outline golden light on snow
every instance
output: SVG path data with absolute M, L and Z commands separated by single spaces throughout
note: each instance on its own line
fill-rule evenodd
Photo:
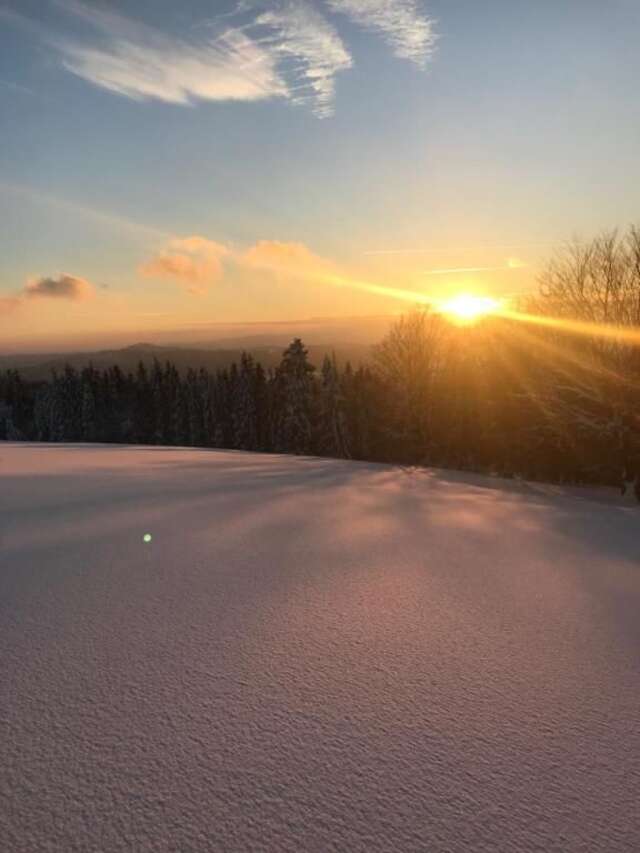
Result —
M 455 319 L 462 322 L 470 322 L 482 316 L 498 312 L 502 306 L 502 301 L 490 297 L 467 294 L 460 294 L 450 299 L 442 302 L 439 306 L 439 310 Z

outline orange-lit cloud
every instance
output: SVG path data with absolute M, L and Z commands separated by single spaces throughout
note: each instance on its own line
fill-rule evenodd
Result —
M 226 246 L 197 235 L 171 240 L 165 250 L 161 252 L 139 267 L 139 274 L 151 278 L 173 278 L 186 285 L 189 292 L 197 294 L 205 293 L 208 285 L 219 279 L 223 273 L 222 259 L 231 252 Z
M 303 275 L 307 273 L 330 269 L 333 265 L 328 261 L 315 254 L 304 243 L 267 240 L 261 240 L 246 251 L 241 260 L 250 266 L 259 267 L 265 267 L 276 271 L 280 271 Z

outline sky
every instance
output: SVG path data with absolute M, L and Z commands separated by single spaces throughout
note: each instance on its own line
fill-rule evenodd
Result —
M 181 330 L 219 323 L 386 314 L 407 309 L 414 294 L 437 299 L 463 292 L 500 296 L 534 289 L 540 268 L 559 243 L 640 220 L 640 111 L 638 107 L 640 0 L 343 0 L 263 2 L 214 0 L 113 0 L 109 3 L 51 0 L 0 0 L 0 351 L 73 348 L 74 344 L 144 339 L 151 330 Z

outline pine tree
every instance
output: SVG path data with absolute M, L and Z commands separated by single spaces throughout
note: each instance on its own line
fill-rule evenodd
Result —
M 138 365 L 134 384 L 132 429 L 135 443 L 148 444 L 153 442 L 154 426 L 154 418 L 153 395 L 147 371 L 144 364 L 141 360 Z
M 317 445 L 318 453 L 345 458 L 350 457 L 346 418 L 340 380 L 334 353 L 331 358 L 326 354 L 322 365 L 319 407 Z
M 257 403 L 256 388 L 256 371 L 253 358 L 246 353 L 242 353 L 240 367 L 233 390 L 232 409 L 232 426 L 234 439 L 234 447 L 247 450 L 256 450 L 258 445 Z
M 96 442 L 98 437 L 97 406 L 96 395 L 98 386 L 97 375 L 92 366 L 82 371 L 81 378 L 81 437 L 83 441 L 92 442 Z
M 201 446 L 210 447 L 214 446 L 214 438 L 216 430 L 216 419 L 217 415 L 215 402 L 215 398 L 212 378 L 206 369 L 200 368 L 198 375 L 198 390 L 200 401 L 200 406 L 202 421 Z
M 268 379 L 261 365 L 256 363 L 254 373 L 254 386 L 256 429 L 257 450 L 267 451 L 271 449 L 269 423 L 270 418 L 269 405 L 270 399 L 269 394 Z
M 312 376 L 315 368 L 308 363 L 308 353 L 300 339 L 296 338 L 284 352 L 281 362 L 276 371 L 276 402 L 278 406 L 274 447 L 280 451 L 302 454 L 311 452 L 313 441 L 312 416 L 313 388 Z
M 179 446 L 188 446 L 190 441 L 189 422 L 189 413 L 187 391 L 185 383 L 179 379 L 173 403 L 172 416 L 172 430 L 175 442 Z

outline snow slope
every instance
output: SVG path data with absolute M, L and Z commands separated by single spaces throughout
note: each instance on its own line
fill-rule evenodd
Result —
M 580 494 L 443 472 L 326 460 L 185 449 L 0 444 L 0 849 L 9 853 L 48 851 L 368 851 L 638 851 L 640 843 L 640 511 L 607 493 Z

